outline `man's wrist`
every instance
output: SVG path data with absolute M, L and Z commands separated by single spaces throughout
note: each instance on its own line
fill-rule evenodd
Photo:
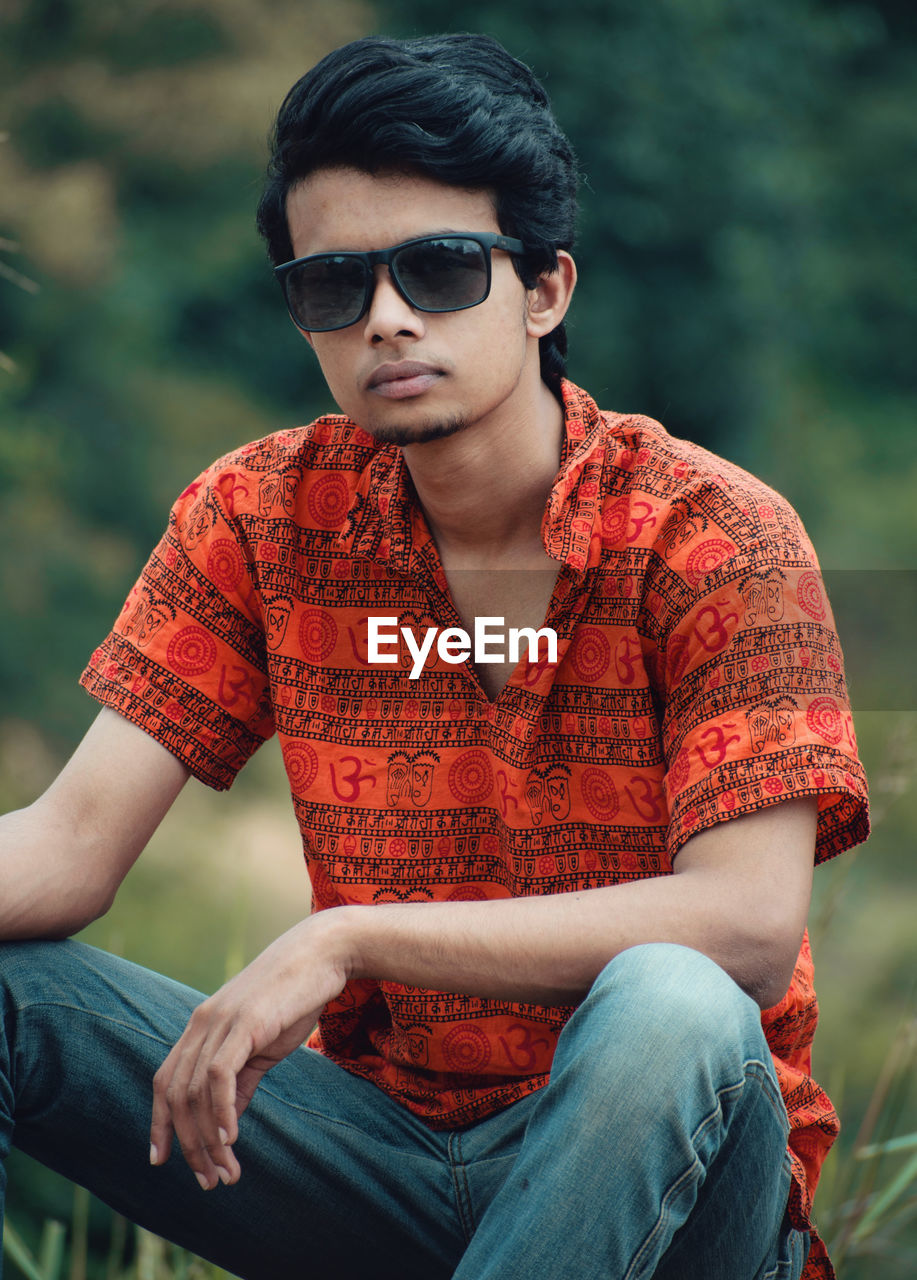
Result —
M 345 905 L 321 910 L 310 916 L 306 922 L 308 936 L 313 943 L 318 945 L 324 957 L 331 966 L 343 974 L 345 982 L 360 976 L 359 967 L 361 951 L 360 944 L 360 928 L 366 909 L 358 906 Z

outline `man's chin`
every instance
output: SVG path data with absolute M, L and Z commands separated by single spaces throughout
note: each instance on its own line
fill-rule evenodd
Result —
M 418 423 L 376 422 L 368 424 L 364 428 L 377 440 L 402 446 L 423 443 L 457 434 L 466 428 L 468 422 L 462 416 L 445 419 L 437 418 Z

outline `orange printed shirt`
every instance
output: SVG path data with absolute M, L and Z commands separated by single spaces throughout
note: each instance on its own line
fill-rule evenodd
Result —
M 865 778 L 858 762 L 837 637 L 812 547 L 788 504 L 755 478 L 641 416 L 601 413 L 584 391 L 564 382 L 565 436 L 560 470 L 546 506 L 542 541 L 559 569 L 545 624 L 557 633 L 557 652 L 523 656 L 499 697 L 490 702 L 470 661 L 447 662 L 433 646 L 419 675 L 403 642 L 392 664 L 371 661 L 370 619 L 392 616 L 420 640 L 427 627 L 462 627 L 401 453 L 337 414 L 249 445 L 214 463 L 175 503 L 167 530 L 82 679 L 89 692 L 155 736 L 207 784 L 222 789 L 268 735 L 279 736 L 317 911 L 344 903 L 485 899 L 580 890 L 669 873 L 682 842 L 709 825 L 800 795 L 819 797 L 818 861 L 843 851 L 867 835 Z M 486 999 L 363 980 L 351 982 L 323 1012 L 311 1045 L 351 1071 L 370 1079 L 435 1127 L 467 1126 L 545 1084 L 558 1034 L 573 1010 Z M 817 1011 L 808 941 L 804 941 L 789 992 L 762 1020 L 788 1110 L 794 1179 L 790 1207 L 796 1225 L 807 1226 L 818 1171 L 839 1127 L 833 1106 L 809 1073 Z M 816 1236 L 805 1277 L 832 1274 Z

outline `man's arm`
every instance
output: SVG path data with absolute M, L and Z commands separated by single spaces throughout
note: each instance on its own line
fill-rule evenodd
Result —
M 0 939 L 66 937 L 108 910 L 118 887 L 190 775 L 188 771 L 171 753 L 140 729 L 109 709 L 102 710 L 64 769 L 43 795 L 27 808 L 0 816 Z
M 384 904 L 368 909 L 344 908 L 329 917 L 329 932 L 337 926 L 348 976 L 391 980 L 410 985 L 541 1004 L 576 1004 L 614 954 L 650 940 L 679 943 L 707 954 L 765 1009 L 783 997 L 787 989 L 800 946 L 810 900 L 815 844 L 816 800 L 794 800 L 711 827 L 687 841 L 675 859 L 674 874 L 573 893 L 464 903 Z
M 237 1121 L 265 1072 L 303 1041 L 324 1005 L 352 978 L 384 979 L 424 988 L 541 1004 L 577 1004 L 606 963 L 621 951 L 640 943 L 665 941 L 687 945 L 710 956 L 765 1008 L 781 999 L 789 984 L 808 912 L 815 847 L 816 800 L 802 798 L 719 824 L 690 839 L 676 857 L 675 874 L 575 893 L 477 902 L 384 904 L 325 910 L 295 926 L 194 1012 L 186 1030 L 155 1078 L 152 1140 L 154 1164 L 167 1157 L 174 1131 L 203 1187 L 237 1180 L 240 1170 L 231 1147 L 238 1133 Z

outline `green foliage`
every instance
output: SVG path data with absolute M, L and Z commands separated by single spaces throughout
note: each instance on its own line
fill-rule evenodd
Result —
M 0 148 L 0 343 L 7 360 L 0 372 L 0 537 L 5 549 L 0 579 L 6 625 L 0 631 L 0 704 L 6 717 L 36 713 L 61 746 L 73 739 L 86 711 L 73 679 L 111 619 L 159 533 L 173 497 L 212 459 L 232 447 L 331 407 L 308 352 L 289 324 L 253 226 L 270 116 L 291 81 L 330 47 L 357 34 L 362 16 L 354 0 L 342 0 L 331 18 L 320 1 L 276 0 L 268 18 L 258 0 L 93 3 L 87 0 L 8 4 L 0 17 L 0 118 L 9 138 Z M 35 279 L 38 294 L 15 288 L 9 272 Z
M 888 3 L 816 3 L 812 0 L 657 0 L 582 0 L 570 7 L 545 0 L 471 0 L 451 12 L 432 0 L 381 0 L 384 29 L 398 35 L 446 30 L 483 30 L 497 37 L 542 77 L 585 173 L 579 246 L 580 280 L 570 323 L 571 373 L 609 408 L 657 415 L 674 432 L 706 444 L 755 470 L 794 501 L 831 568 L 913 567 L 917 537 L 909 496 L 917 482 L 917 449 L 912 425 L 915 372 L 912 349 L 917 313 L 917 173 L 913 145 L 913 88 L 917 67 L 913 7 Z

